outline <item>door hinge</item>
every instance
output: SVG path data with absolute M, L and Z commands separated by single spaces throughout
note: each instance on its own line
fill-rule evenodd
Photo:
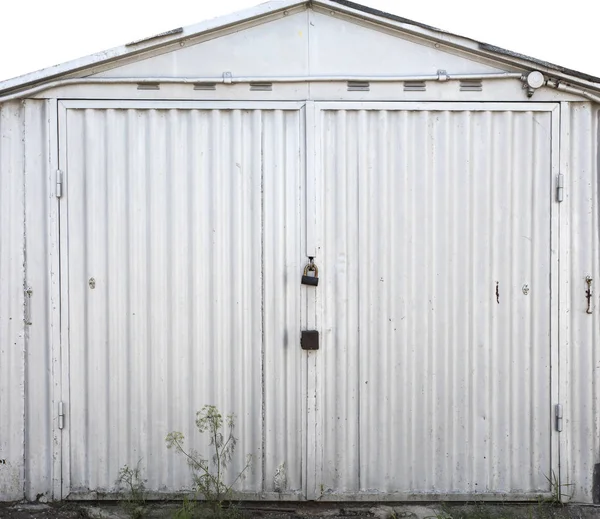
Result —
M 61 431 L 64 427 L 64 419 L 65 415 L 64 408 L 64 402 L 59 400 L 58 405 L 58 427 Z
M 63 173 L 61 170 L 57 170 L 56 173 L 56 195 L 57 199 L 62 197 L 63 177 Z
M 564 175 L 562 174 L 558 174 L 557 178 L 556 189 L 556 198 L 557 202 L 563 202 L 564 194 Z
M 560 404 L 556 404 L 555 407 L 555 421 L 556 431 L 561 432 L 563 428 L 563 406 Z

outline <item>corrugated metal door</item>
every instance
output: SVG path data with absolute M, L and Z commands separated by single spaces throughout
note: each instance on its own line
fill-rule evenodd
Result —
M 302 493 L 302 352 L 299 347 L 301 242 L 300 198 L 303 180 L 303 118 L 299 105 L 204 104 L 200 103 L 63 102 L 60 109 L 61 166 L 66 186 L 61 204 L 63 309 L 63 390 L 66 419 L 63 435 L 63 494 L 72 498 L 99 497 L 113 492 L 120 467 L 140 465 L 148 490 L 165 493 L 191 487 L 186 461 L 166 449 L 165 435 L 174 429 L 185 433 L 188 444 L 206 456 L 212 455 L 207 439 L 195 431 L 195 413 L 205 404 L 214 404 L 224 413 L 234 413 L 237 418 L 235 433 L 239 440 L 227 478 L 233 478 L 243 467 L 247 453 L 254 456 L 252 469 L 236 488 L 249 496 L 301 497 Z
M 318 290 L 323 345 L 317 361 L 317 428 L 320 433 L 315 496 L 325 499 L 355 498 L 360 494 L 393 499 L 417 499 L 424 494 L 480 495 L 528 498 L 551 490 L 549 481 L 558 471 L 557 443 L 553 429 L 553 406 L 556 402 L 556 303 L 550 285 L 555 283 L 553 244 L 557 218 L 553 189 L 553 169 L 556 163 L 556 105 L 410 104 L 337 104 L 323 104 L 316 113 L 318 240 L 317 260 L 322 280 Z

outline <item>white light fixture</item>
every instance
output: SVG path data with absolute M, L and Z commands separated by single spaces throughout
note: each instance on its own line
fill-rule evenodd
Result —
M 528 74 L 526 82 L 529 87 L 533 89 L 537 89 L 544 85 L 545 79 L 542 73 L 538 71 L 533 71 Z

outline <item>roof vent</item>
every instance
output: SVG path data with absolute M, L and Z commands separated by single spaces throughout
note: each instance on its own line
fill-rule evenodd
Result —
M 350 91 L 370 91 L 370 83 L 367 81 L 348 81 L 347 84 L 347 90 Z
M 137 88 L 139 90 L 160 90 L 160 86 L 159 83 L 155 83 L 146 82 L 142 83 L 138 83 Z
M 424 81 L 405 81 L 404 84 L 404 91 L 414 92 L 417 91 L 426 91 L 426 85 Z
M 460 80 L 460 91 L 474 92 L 478 92 L 482 91 L 482 81 L 475 79 L 473 80 Z
M 255 83 L 250 83 L 250 90 L 253 91 L 272 91 L 272 83 L 268 82 L 253 82 Z
M 194 86 L 194 90 L 216 90 L 216 83 L 195 83 Z

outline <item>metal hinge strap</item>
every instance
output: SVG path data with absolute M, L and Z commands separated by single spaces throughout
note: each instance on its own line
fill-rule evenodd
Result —
M 63 173 L 61 170 L 57 170 L 56 173 L 56 195 L 57 199 L 62 197 L 63 177 Z
M 563 406 L 560 404 L 556 404 L 555 407 L 556 431 L 561 432 L 563 428 Z
M 557 202 L 562 202 L 564 197 L 564 175 L 562 174 L 557 175 L 556 194 Z
M 61 431 L 64 427 L 64 418 L 65 414 L 64 409 L 64 402 L 59 400 L 58 405 L 58 427 Z

